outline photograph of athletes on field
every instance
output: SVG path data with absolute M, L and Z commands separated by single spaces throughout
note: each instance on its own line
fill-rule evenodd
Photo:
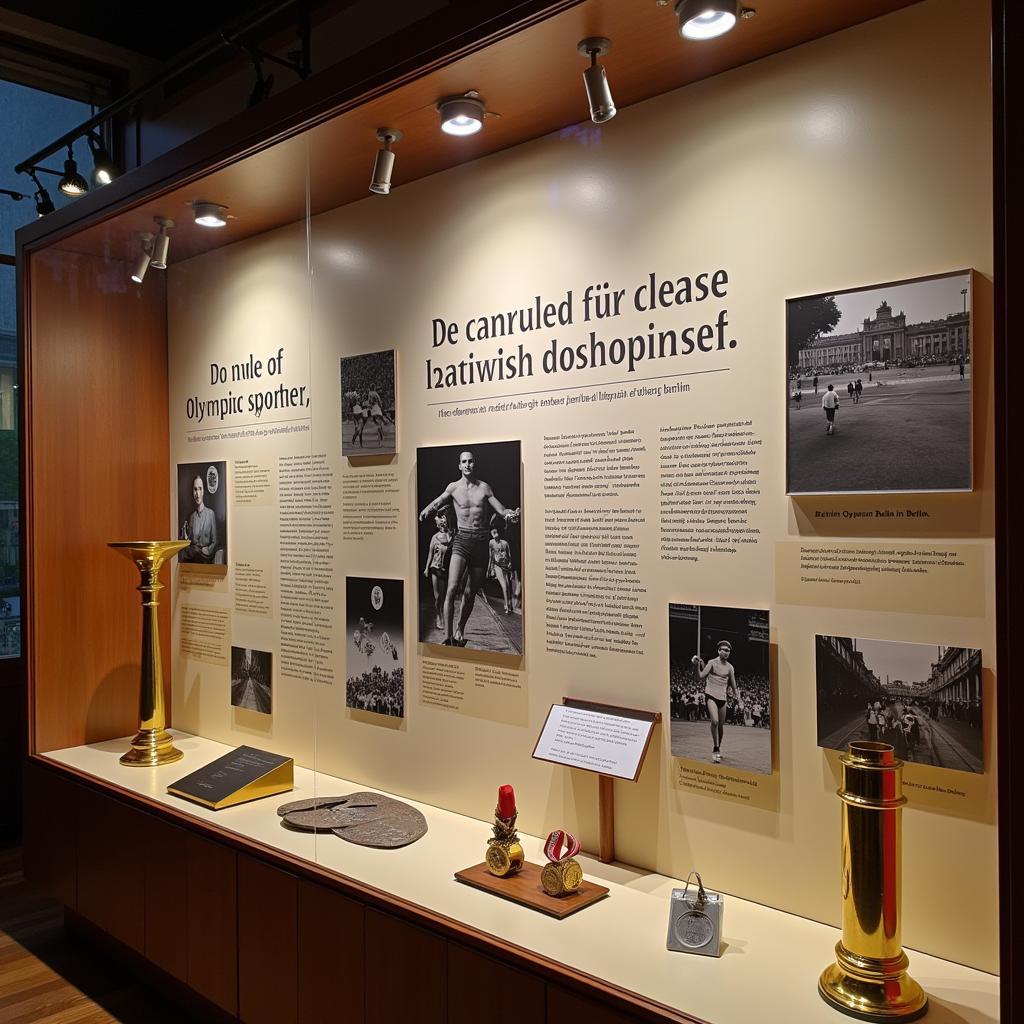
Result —
M 981 653 L 979 649 L 824 635 L 816 636 L 816 675 L 818 746 L 843 751 L 854 739 L 890 743 L 901 760 L 978 773 L 984 771 Z
M 669 604 L 669 683 L 672 756 L 726 766 L 758 774 L 772 774 L 772 709 L 770 671 L 769 612 L 760 610 L 681 604 Z
M 419 579 L 419 638 L 421 642 L 520 656 L 523 652 L 523 601 L 521 535 L 521 457 L 519 440 L 418 448 L 417 453 L 417 480 Z
M 396 369 L 396 352 L 391 350 L 341 357 L 340 362 L 341 417 L 342 423 L 342 455 L 346 457 L 397 453 L 397 416 L 395 391 Z
M 897 492 L 970 490 L 972 486 L 972 334 L 970 272 L 964 272 L 792 299 L 787 302 L 787 493 Z

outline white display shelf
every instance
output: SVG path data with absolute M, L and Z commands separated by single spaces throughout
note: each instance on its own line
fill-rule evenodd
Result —
M 282 802 L 370 787 L 296 767 L 294 792 L 214 812 L 166 793 L 167 785 L 233 749 L 226 745 L 175 731 L 175 743 L 186 755 L 179 763 L 155 769 L 128 768 L 118 764 L 128 738 L 46 753 L 52 761 L 269 848 L 306 861 L 414 905 L 684 1013 L 717 1024 L 788 1022 L 834 1024 L 849 1019 L 825 1006 L 815 990 L 819 972 L 832 961 L 837 929 L 735 897 L 727 897 L 724 920 L 724 952 L 720 959 L 666 951 L 668 900 L 679 880 L 618 865 L 605 865 L 585 855 L 579 857 L 586 876 L 610 887 L 609 898 L 561 921 L 455 882 L 453 872 L 481 860 L 490 829 L 481 821 L 409 800 L 426 816 L 429 831 L 417 844 L 393 851 L 355 846 L 334 836 L 295 832 L 284 827 L 275 809 Z M 910 950 L 910 971 L 930 995 L 929 1024 L 991 1024 L 999 1018 L 999 977 Z M 528 859 L 543 864 L 542 839 L 523 834 L 522 843 Z

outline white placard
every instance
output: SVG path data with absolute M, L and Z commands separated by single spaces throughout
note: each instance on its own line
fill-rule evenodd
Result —
M 533 754 L 535 758 L 629 780 L 636 780 L 654 721 L 566 705 L 552 705 Z

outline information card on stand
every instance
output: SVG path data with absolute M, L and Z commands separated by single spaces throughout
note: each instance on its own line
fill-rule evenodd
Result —
M 564 704 L 551 707 L 533 754 L 534 758 L 633 781 L 638 777 L 653 728 L 660 716 L 647 715 L 637 716 L 624 709 L 601 709 Z

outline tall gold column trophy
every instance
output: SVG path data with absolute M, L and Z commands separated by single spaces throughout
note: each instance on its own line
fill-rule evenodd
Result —
M 927 995 L 907 973 L 909 961 L 901 946 L 901 810 L 907 799 L 902 795 L 902 762 L 895 757 L 893 747 L 881 742 L 857 741 L 841 756 L 842 782 L 838 794 L 842 801 L 842 859 L 841 882 L 843 917 L 842 938 L 836 946 L 836 961 L 822 973 L 818 983 L 819 994 L 833 1007 L 855 1018 L 870 1021 L 913 1021 L 924 1015 L 928 1008 Z
M 496 877 L 508 877 L 521 871 L 525 862 L 525 856 L 515 827 L 517 814 L 514 790 L 511 785 L 501 785 L 499 789 L 492 837 L 488 842 L 485 858 L 485 863 L 489 872 Z
M 189 545 L 189 540 L 157 541 L 112 542 L 108 545 L 136 564 L 141 576 L 141 583 L 138 589 L 142 596 L 142 635 L 140 681 L 140 729 L 131 742 L 131 749 L 120 758 L 120 764 L 151 767 L 176 762 L 185 755 L 175 747 L 166 728 L 158 618 L 159 591 L 164 587 L 159 581 L 159 573 L 166 559 Z

